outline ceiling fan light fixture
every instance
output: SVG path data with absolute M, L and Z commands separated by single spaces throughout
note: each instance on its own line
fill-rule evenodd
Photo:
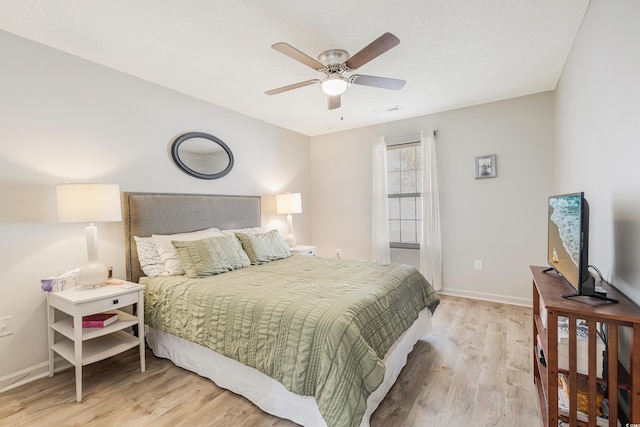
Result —
M 349 85 L 347 80 L 340 77 L 329 77 L 321 82 L 321 87 L 324 93 L 330 96 L 335 96 L 343 94 L 347 89 Z
M 328 110 L 340 108 L 341 102 L 341 95 L 353 84 L 393 90 L 400 90 L 406 82 L 402 80 L 383 77 L 355 74 L 345 77 L 343 73 L 349 73 L 361 67 L 399 44 L 400 40 L 394 35 L 388 32 L 379 37 L 352 56 L 346 51 L 342 49 L 331 49 L 323 51 L 316 60 L 283 41 L 272 45 L 273 49 L 293 59 L 314 70 L 324 74 L 324 80 L 313 79 L 266 91 L 265 95 L 273 95 L 313 84 L 320 84 L 322 90 L 328 97 Z

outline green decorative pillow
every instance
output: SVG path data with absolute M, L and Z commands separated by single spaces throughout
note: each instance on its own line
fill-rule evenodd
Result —
M 233 270 L 233 267 L 228 260 L 225 252 L 219 240 L 210 238 L 206 239 L 191 241 L 171 241 L 176 250 L 186 274 L 189 277 L 196 277 L 211 276 Z
M 252 264 L 263 264 L 272 261 L 285 258 L 290 257 L 292 254 L 287 244 L 277 230 L 272 230 L 265 233 L 250 234 L 240 233 L 235 233 L 240 241 Z
M 163 271 L 162 276 L 184 275 L 185 272 L 182 266 L 178 255 L 171 241 L 193 241 L 215 236 L 220 234 L 220 230 L 213 228 L 184 233 L 168 235 L 151 235 L 154 241 L 161 260 L 163 264 Z
M 251 265 L 251 261 L 246 253 L 243 249 L 242 245 L 235 235 L 226 235 L 224 236 L 207 238 L 207 240 L 220 242 L 219 243 L 224 252 L 229 263 L 233 269 L 238 269 L 247 267 Z

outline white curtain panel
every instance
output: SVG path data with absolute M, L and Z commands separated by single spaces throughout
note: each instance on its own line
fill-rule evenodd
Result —
M 421 130 L 422 160 L 422 180 L 423 184 L 422 203 L 423 218 L 422 237 L 422 243 L 420 247 L 420 271 L 436 290 L 442 289 L 442 253 L 438 187 L 436 161 L 436 154 L 435 137 L 433 129 Z
M 377 262 L 390 263 L 389 233 L 387 186 L 387 155 L 385 137 L 374 137 L 372 144 L 372 173 L 373 177 L 372 190 L 372 260 Z

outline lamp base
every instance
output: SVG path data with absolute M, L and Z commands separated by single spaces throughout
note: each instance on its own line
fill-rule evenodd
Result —
M 295 235 L 291 234 L 288 234 L 284 239 L 286 243 L 287 243 L 289 247 L 293 247 L 296 246 L 296 239 Z
M 78 281 L 80 286 L 84 288 L 93 288 L 103 286 L 108 277 L 108 270 L 106 266 L 97 261 L 92 261 L 81 267 L 78 273 Z

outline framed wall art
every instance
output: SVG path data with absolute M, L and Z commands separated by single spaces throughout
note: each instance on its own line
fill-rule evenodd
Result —
M 486 155 L 480 156 L 475 157 L 475 179 L 491 178 L 495 178 L 497 175 L 496 161 L 496 157 L 495 153 L 490 155 Z

